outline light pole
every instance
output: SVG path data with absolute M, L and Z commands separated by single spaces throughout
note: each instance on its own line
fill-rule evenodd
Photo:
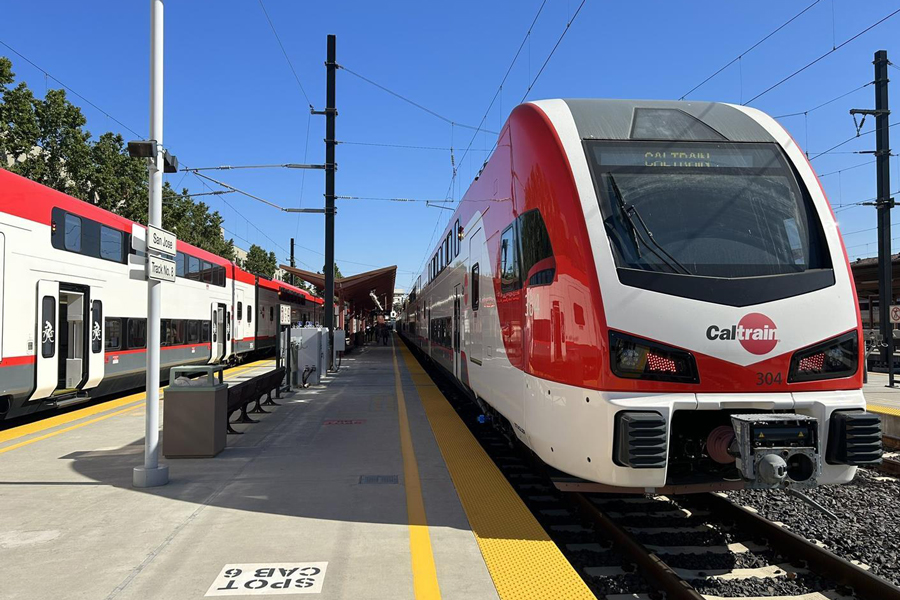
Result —
M 159 464 L 159 398 L 160 356 L 160 281 L 148 279 L 147 357 L 146 372 L 146 405 L 144 466 L 134 468 L 132 484 L 136 487 L 152 487 L 164 485 L 168 482 L 168 466 Z M 149 199 L 148 224 L 157 227 L 162 225 L 163 127 L 163 38 L 164 0 L 150 0 L 151 10 L 150 93 L 150 138 L 154 145 L 154 151 L 149 163 Z M 149 261 L 149 248 L 146 254 Z

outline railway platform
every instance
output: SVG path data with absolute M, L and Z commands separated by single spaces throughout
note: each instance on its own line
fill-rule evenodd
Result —
M 228 436 L 228 447 L 217 458 L 169 460 L 170 484 L 157 488 L 138 489 L 131 486 L 131 470 L 143 460 L 143 395 L 135 395 L 0 432 L 0 545 L 4 599 L 59 598 L 189 598 L 312 594 L 318 598 L 465 599 L 592 598 L 590 592 L 406 348 L 395 338 L 390 346 L 370 346 L 344 359 L 340 370 L 319 385 L 287 394 L 253 425 L 234 425 L 245 434 Z M 270 364 L 250 364 L 225 373 L 234 380 L 252 369 L 270 369 Z
M 869 372 L 867 382 L 864 386 L 864 393 L 867 403 L 868 410 L 877 413 L 881 416 L 883 432 L 887 443 L 900 449 L 900 383 L 894 388 L 887 387 L 889 377 L 884 373 Z M 900 376 L 894 378 L 900 382 Z

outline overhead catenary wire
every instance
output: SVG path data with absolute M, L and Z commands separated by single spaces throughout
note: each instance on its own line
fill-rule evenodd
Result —
M 524 102 L 533 87 L 542 74 L 545 68 L 568 32 L 572 24 L 582 9 L 586 2 L 586 0 L 582 0 L 570 19 L 567 22 L 565 27 L 553 48 L 551 50 L 535 77 L 530 84 L 522 98 L 521 102 Z
M 362 146 L 383 147 L 403 149 L 429 150 L 440 151 L 452 151 L 453 147 L 423 146 L 385 143 L 350 141 L 336 141 L 335 143 L 339 145 L 353 145 Z M 483 149 L 473 149 L 472 152 L 488 152 L 491 150 L 482 148 Z
M 313 109 L 313 105 L 310 100 L 300 79 L 291 61 L 272 21 L 268 13 L 262 0 L 258 0 L 261 8 L 267 20 L 279 46 L 300 89 L 310 109 Z
M 76 91 L 43 68 L 38 65 L 5 42 L 0 39 L 1 44 L 35 68 L 43 73 L 46 77 L 55 81 L 62 87 L 76 96 L 107 117 L 138 138 L 145 138 L 143 134 L 139 133 L 84 96 Z
M 729 67 L 742 59 L 747 54 L 766 41 L 819 3 L 821 0 L 814 1 L 781 25 L 734 58 L 680 97 L 682 101 L 689 95 L 704 85 L 717 76 Z
M 859 91 L 864 89 L 870 85 L 874 85 L 874 81 L 871 81 L 863 85 L 855 88 L 847 92 L 820 104 L 810 109 L 803 111 L 774 116 L 773 118 L 778 119 L 807 115 L 834 102 Z
M 415 101 L 403 95 L 356 72 L 343 65 L 337 65 L 338 68 L 366 82 L 431 115 L 451 125 L 476 131 L 484 131 L 492 134 L 497 135 L 497 132 L 481 129 L 481 128 L 457 122 Z
M 859 133 L 833 146 L 827 150 L 815 154 L 808 159 L 811 161 L 819 157 L 831 153 L 836 149 L 845 145 L 860 137 L 874 133 L 875 133 L 876 129 L 872 129 L 867 131 Z M 888 125 L 889 129 L 890 128 L 900 124 L 899 122 Z
M 897 9 L 881 19 L 857 33 L 805 65 L 764 90 L 747 101 L 742 103 L 742 105 L 748 105 L 763 96 L 767 94 L 828 56 L 837 51 L 887 20 L 900 13 L 900 9 Z

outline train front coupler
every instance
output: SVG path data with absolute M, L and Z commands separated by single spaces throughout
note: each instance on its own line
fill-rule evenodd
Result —
M 736 466 L 750 489 L 769 489 L 787 487 L 811 488 L 816 486 L 822 471 L 822 460 L 818 448 L 818 421 L 815 417 L 786 413 L 782 414 L 739 414 L 731 415 L 734 436 L 729 445 L 728 452 L 734 456 Z

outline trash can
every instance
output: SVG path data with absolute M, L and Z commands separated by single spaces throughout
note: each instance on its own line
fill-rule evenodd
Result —
M 224 449 L 226 444 L 228 387 L 224 382 L 224 366 L 218 365 L 174 366 L 170 371 L 169 385 L 165 392 L 164 417 L 163 421 L 164 433 L 163 453 L 166 458 L 201 458 L 214 457 Z

